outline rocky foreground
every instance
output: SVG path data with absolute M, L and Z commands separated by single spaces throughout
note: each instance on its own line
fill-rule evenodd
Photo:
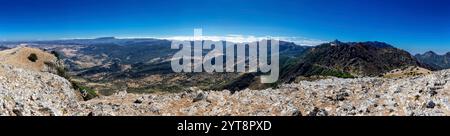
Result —
M 0 64 L 0 115 L 7 116 L 29 116 L 33 115 L 40 116 L 48 116 L 55 115 L 59 116 L 64 115 L 74 115 L 80 108 L 79 102 L 82 100 L 67 80 L 63 78 L 53 74 L 45 72 L 40 72 L 18 68 L 8 65 L 4 65 Z
M 333 78 L 314 81 L 303 81 L 296 83 L 282 85 L 277 89 L 255 90 L 243 90 L 232 94 L 228 91 L 203 91 L 193 88 L 181 93 L 130 94 L 125 91 L 121 91 L 111 96 L 103 96 L 87 101 L 83 101 L 67 80 L 54 74 L 23 69 L 0 63 L 0 115 L 54 115 L 59 116 L 68 115 L 85 116 L 90 115 L 97 116 L 110 115 L 114 116 L 141 115 L 205 115 L 212 116 L 245 115 L 253 115 L 272 116 L 276 115 L 289 116 L 316 116 L 383 115 L 417 116 L 428 115 L 450 115 L 450 104 L 449 100 L 450 92 L 450 69 L 431 73 L 433 74 L 398 79 L 388 78 L 368 78 L 346 79 Z

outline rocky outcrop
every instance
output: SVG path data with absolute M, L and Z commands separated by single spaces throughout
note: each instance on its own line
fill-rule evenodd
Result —
M 0 63 L 0 115 L 19 116 L 51 116 L 74 115 L 78 115 L 79 103 L 80 98 L 76 91 L 72 89 L 71 84 L 65 79 L 54 74 L 43 72 L 36 72 L 36 71 L 17 68 L 13 66 Z
M 437 71 L 424 75 L 411 75 L 407 77 L 397 78 L 368 77 L 349 79 L 331 78 L 314 81 L 302 81 L 286 84 L 282 84 L 276 89 L 254 90 L 246 89 L 232 93 L 228 90 L 220 91 L 203 91 L 196 88 L 192 88 L 180 93 L 168 93 L 134 94 L 121 91 L 111 96 L 102 96 L 84 102 L 79 94 L 72 87 L 70 82 L 64 78 L 45 70 L 27 69 L 28 67 L 15 66 L 14 63 L 6 63 L 0 62 L 0 115 L 27 116 L 69 116 L 73 115 L 78 116 L 113 116 L 122 115 L 126 116 L 141 115 L 181 115 L 194 116 L 198 115 L 217 116 L 233 116 L 237 115 L 250 116 L 356 116 L 374 115 L 379 116 L 385 115 L 412 116 L 450 115 L 450 104 L 449 100 L 450 92 L 450 70 Z

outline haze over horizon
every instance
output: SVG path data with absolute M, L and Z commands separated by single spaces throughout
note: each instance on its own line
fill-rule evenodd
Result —
M 421 53 L 431 50 L 440 54 L 450 51 L 450 1 L 444 0 L 385 0 L 309 0 L 289 1 L 285 0 L 237 1 L 218 0 L 213 2 L 204 0 L 184 1 L 167 0 L 163 1 L 137 0 L 91 0 L 69 1 L 45 0 L 38 1 L 28 0 L 18 0 L 14 1 L 4 1 L 0 6 L 0 41 L 27 40 L 54 40 L 66 38 L 77 38 L 114 36 L 115 37 L 154 37 L 159 38 L 170 37 L 191 36 L 193 28 L 202 28 L 205 35 L 218 37 L 223 36 L 236 35 L 260 37 L 266 36 L 283 37 L 295 37 L 308 41 L 330 41 L 337 39 L 344 41 L 379 41 L 388 43 L 413 53 Z

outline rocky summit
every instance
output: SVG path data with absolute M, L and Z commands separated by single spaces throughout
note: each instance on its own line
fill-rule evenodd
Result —
M 193 89 L 181 93 L 161 94 L 131 94 L 124 91 L 115 94 L 111 96 L 98 98 L 82 103 L 84 110 L 92 115 L 193 115 L 222 116 L 235 115 L 252 116 L 256 115 L 267 116 L 362 116 L 370 115 L 379 116 L 411 116 L 450 115 L 450 104 L 449 100 L 450 82 L 450 70 L 443 70 L 431 74 L 399 79 L 387 78 L 365 78 L 347 79 L 333 78 L 314 81 L 302 81 L 297 83 L 283 84 L 277 89 L 253 90 L 248 89 L 236 92 L 232 94 L 230 91 L 204 91 Z

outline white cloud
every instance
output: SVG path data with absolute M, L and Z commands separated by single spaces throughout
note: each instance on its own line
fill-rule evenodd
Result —
M 203 41 L 204 40 L 219 41 L 228 41 L 238 43 L 245 43 L 263 40 L 266 39 L 275 39 L 283 41 L 293 42 L 299 45 L 308 46 L 312 46 L 319 45 L 319 44 L 327 42 L 328 41 L 319 40 L 315 39 L 311 39 L 303 37 L 279 37 L 265 36 L 261 37 L 251 36 L 238 35 L 232 34 L 234 35 L 220 36 L 202 36 Z M 195 38 L 192 36 L 172 36 L 170 37 L 161 37 L 157 39 L 161 39 L 174 40 L 183 41 L 191 41 Z

